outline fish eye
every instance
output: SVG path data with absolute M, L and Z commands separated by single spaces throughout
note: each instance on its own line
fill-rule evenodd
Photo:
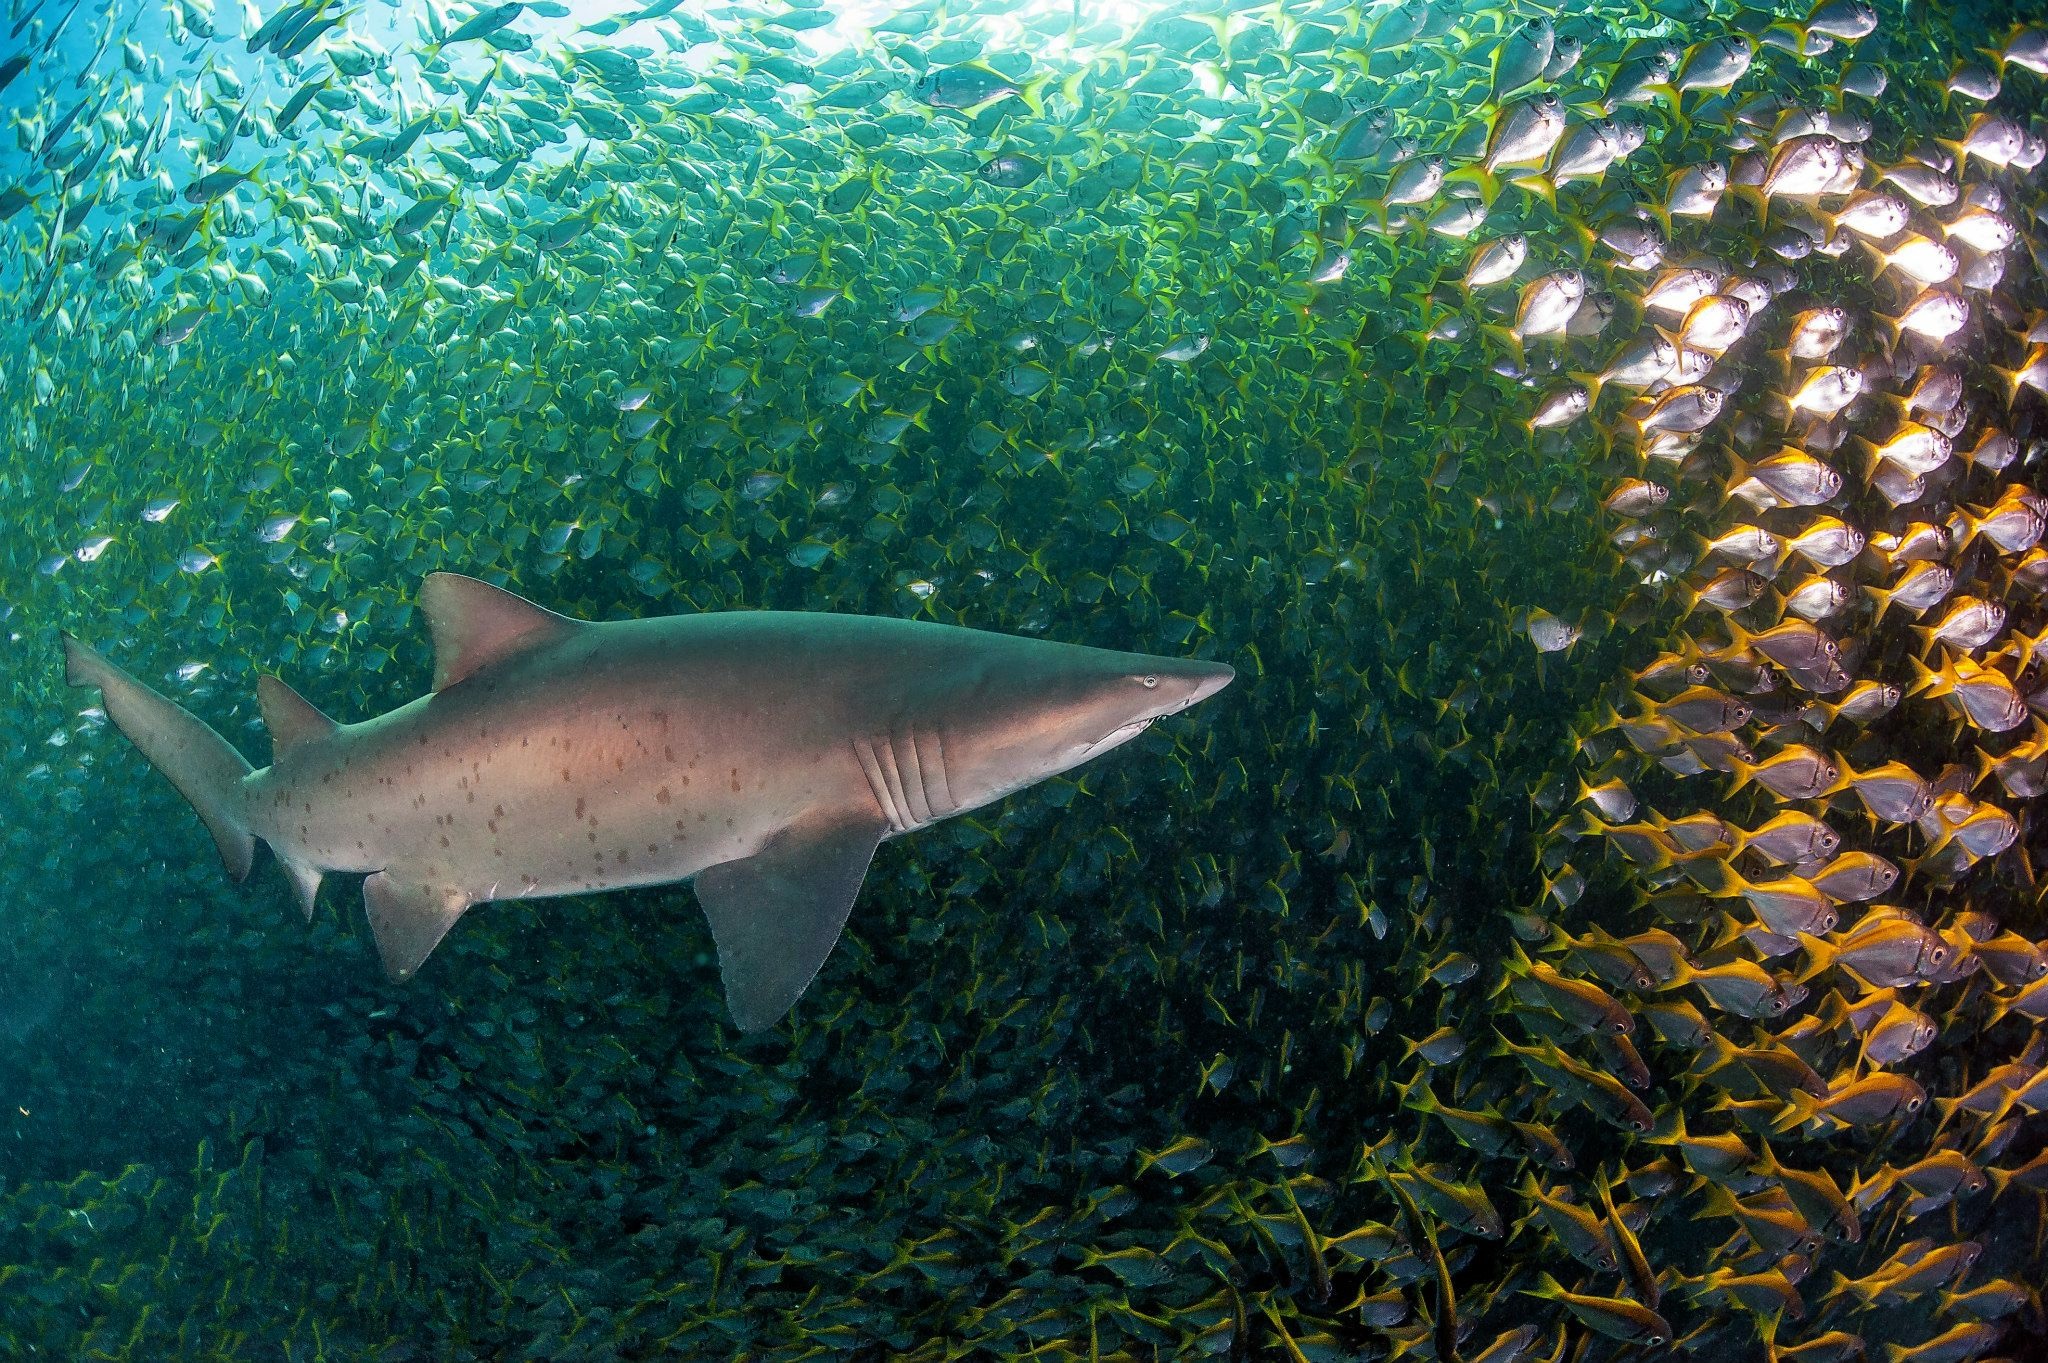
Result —
M 1934 965 L 1939 966 L 1946 960 L 1948 953 L 1946 946 L 1936 946 L 1929 949 L 1929 960 Z
M 1917 1112 L 1922 1105 L 1922 1100 L 1916 1097 L 1912 1097 L 1907 1099 L 1905 1106 L 1908 1112 Z
M 1156 675 L 1146 674 L 1139 679 L 1142 686 L 1148 689 L 1155 689 L 1158 684 L 1158 679 Z
M 1646 1343 L 1654 1347 L 1663 1345 L 1665 1341 L 1661 1335 L 1653 1334 L 1646 1337 Z

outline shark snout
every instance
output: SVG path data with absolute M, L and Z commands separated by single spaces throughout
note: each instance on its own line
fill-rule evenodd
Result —
M 1168 665 L 1163 663 L 1159 689 L 1167 693 L 1159 698 L 1163 702 L 1154 709 L 1154 717 L 1179 713 L 1206 699 L 1230 684 L 1235 676 L 1235 669 L 1226 664 L 1199 660 L 1177 660 Z
M 1198 670 L 1195 677 L 1195 682 L 1183 707 L 1191 706 L 1213 695 L 1230 684 L 1235 679 L 1235 669 L 1228 664 L 1205 662 L 1188 665 Z

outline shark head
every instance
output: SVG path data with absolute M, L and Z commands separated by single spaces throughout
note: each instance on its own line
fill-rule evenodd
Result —
M 1158 719 L 1181 712 L 1227 686 L 1236 674 L 1227 664 L 1144 655 L 1017 638 L 994 656 L 981 658 L 970 681 L 947 698 L 943 718 L 947 780 L 958 809 L 973 808 L 1070 769 L 1135 738 Z

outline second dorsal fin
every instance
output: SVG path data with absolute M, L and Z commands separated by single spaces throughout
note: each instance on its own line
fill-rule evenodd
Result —
M 475 578 L 438 571 L 426 577 L 418 601 L 427 618 L 436 653 L 432 690 L 439 692 L 491 664 L 558 640 L 572 630 L 579 622 L 546 610 L 512 593 Z
M 328 736 L 339 726 L 335 722 L 279 678 L 263 674 L 257 681 L 258 702 L 272 743 L 274 762 L 305 742 Z

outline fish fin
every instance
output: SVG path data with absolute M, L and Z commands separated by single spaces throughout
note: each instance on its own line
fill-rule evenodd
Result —
M 1481 203 L 1489 208 L 1498 196 L 1500 185 L 1500 178 L 1487 169 L 1483 163 L 1474 163 L 1447 172 L 1443 178 L 1446 185 L 1461 183 L 1467 183 L 1479 188 Z
M 1795 983 L 1803 984 L 1828 970 L 1835 964 L 1839 953 L 1836 947 L 1822 938 L 1811 934 L 1799 933 L 1797 939 L 1809 958 L 1806 968 L 1795 977 Z
M 692 882 L 712 929 L 732 1020 L 744 1033 L 764 1030 L 782 1019 L 811 982 L 836 943 L 887 825 L 877 818 L 859 816 L 787 827 L 773 836 L 757 854 L 708 868 Z
M 1770 1131 L 1780 1134 L 1794 1130 L 1815 1119 L 1819 1114 L 1819 1103 L 1803 1090 L 1794 1089 L 1787 1095 L 1785 1108 L 1771 1124 Z
M 1524 363 L 1526 359 L 1525 344 L 1522 337 L 1511 328 L 1489 323 L 1482 323 L 1479 329 L 1481 333 L 1494 340 L 1504 348 L 1510 351 L 1518 364 Z
M 435 649 L 435 671 L 431 689 L 437 693 L 492 664 L 544 646 L 567 636 L 580 622 L 556 614 L 488 582 L 454 573 L 436 572 L 426 576 L 418 601 L 427 618 Z
M 248 826 L 241 780 L 253 770 L 251 764 L 210 726 L 128 674 L 69 633 L 63 635 L 68 685 L 99 688 L 108 718 L 135 747 L 188 800 L 212 834 L 229 875 L 238 882 L 246 878 L 253 863 L 255 839 Z
M 278 677 L 263 675 L 257 681 L 258 700 L 264 722 L 273 743 L 273 763 L 305 742 L 328 736 L 340 726 Z
M 1543 202 L 1556 214 L 1558 185 L 1548 174 L 1538 171 L 1515 176 L 1506 182 Z M 1597 239 L 1597 234 L 1580 224 L 1572 224 L 1577 230 L 1575 234 L 1583 250 L 1590 250 L 1591 243 Z
M 1043 94 L 1052 78 L 1050 74 L 1044 74 L 1028 80 L 1016 92 L 1017 98 L 1024 103 L 1034 116 L 1043 117 Z
M 319 868 L 280 854 L 279 859 L 291 879 L 305 921 L 310 922 L 313 916 L 323 873 Z
M 370 874 L 362 884 L 367 917 L 388 977 L 396 983 L 412 977 L 472 901 L 460 890 L 398 880 L 387 870 Z

